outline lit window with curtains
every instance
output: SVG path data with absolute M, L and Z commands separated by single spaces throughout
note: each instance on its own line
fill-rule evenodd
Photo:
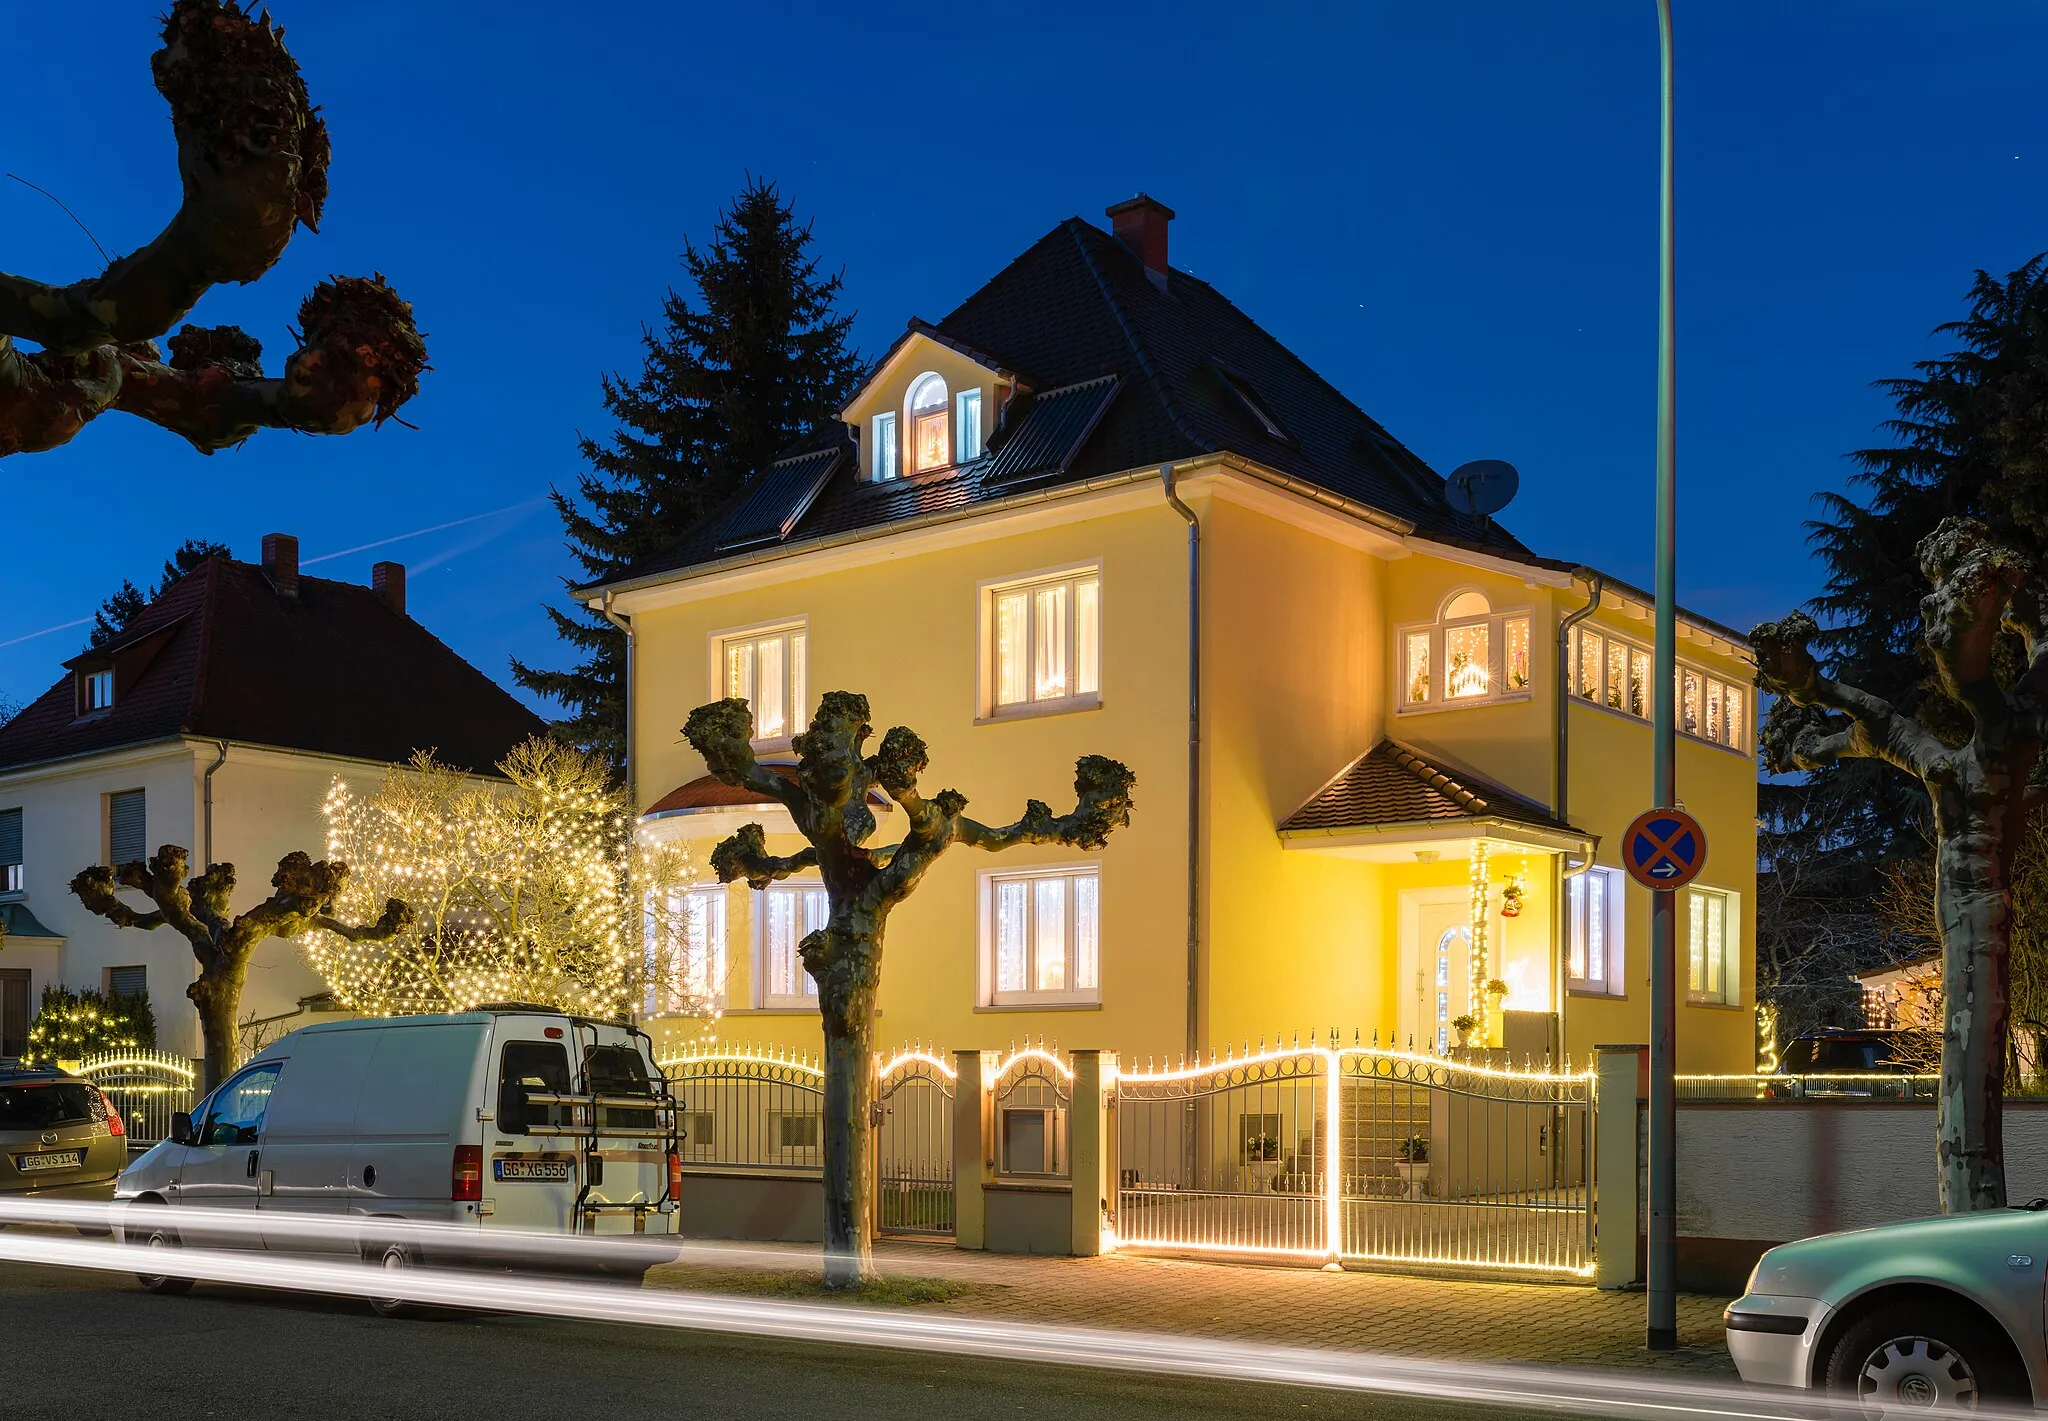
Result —
M 760 942 L 757 995 L 760 1006 L 814 1008 L 818 1005 L 816 982 L 805 969 L 798 949 L 804 937 L 825 927 L 829 917 L 827 890 L 814 883 L 779 883 L 755 895 L 755 906 Z
M 1622 957 L 1623 875 L 1617 870 L 1591 867 L 1565 880 L 1569 915 L 1568 960 L 1569 987 L 1574 991 L 1623 995 L 1625 982 Z
M 870 478 L 876 482 L 897 478 L 901 470 L 898 442 L 898 421 L 895 412 L 886 412 L 874 416 L 871 426 L 873 438 L 871 455 Z
M 724 888 L 672 891 L 658 900 L 650 895 L 645 908 L 645 987 L 643 1009 L 648 1016 L 698 1011 L 723 1002 L 727 980 L 726 899 Z
M 912 434 L 913 468 L 919 472 L 945 467 L 952 462 L 949 425 L 948 392 L 944 379 L 935 373 L 926 373 L 912 383 L 908 400 Z
M 806 713 L 806 633 L 801 625 L 770 628 L 722 636 L 718 642 L 724 697 L 745 699 L 752 709 L 753 739 L 757 744 L 787 741 L 803 727 Z
M 1399 635 L 1401 710 L 1464 703 L 1477 703 L 1526 695 L 1531 681 L 1530 621 L 1527 613 L 1494 611 L 1484 593 L 1468 589 L 1447 599 L 1435 624 L 1403 629 Z
M 1731 1004 L 1739 1000 L 1735 969 L 1733 895 L 1713 889 L 1691 888 L 1687 890 L 1688 998 L 1696 1003 Z
M 958 392 L 955 402 L 955 440 L 958 460 L 963 463 L 973 460 L 983 452 L 982 411 L 982 391 L 976 388 Z
M 1069 703 L 1092 704 L 1099 696 L 1100 646 L 1100 573 L 1090 570 L 990 590 L 990 703 L 994 714 Z
M 1579 626 L 1571 630 L 1570 691 L 1576 698 L 1646 721 L 1653 715 L 1651 650 L 1594 627 Z M 1681 664 L 1673 674 L 1678 732 L 1737 752 L 1749 749 L 1747 686 L 1690 666 Z
M 1083 1004 L 1099 1002 L 1099 871 L 1093 867 L 989 875 L 987 882 L 985 933 L 988 955 L 984 973 L 988 1005 Z

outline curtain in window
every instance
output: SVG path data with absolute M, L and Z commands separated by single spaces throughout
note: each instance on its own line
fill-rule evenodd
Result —
M 1040 700 L 1059 699 L 1068 696 L 1067 636 L 1067 584 L 1052 584 L 1036 589 L 1034 600 L 1034 679 L 1033 698 Z
M 1029 982 L 1026 974 L 1028 902 L 1029 884 L 1020 880 L 1001 880 L 995 886 L 996 946 L 995 989 L 1003 993 L 1029 990 Z
M 1075 923 L 1074 940 L 1073 988 L 1078 991 L 1092 991 L 1098 988 L 1099 931 L 1098 922 L 1099 880 L 1094 874 L 1072 878 Z
M 1099 623 L 1099 581 L 1091 578 L 1078 581 L 1075 588 L 1075 608 L 1076 678 L 1075 695 L 1091 695 L 1099 693 L 1100 628 Z
M 1026 670 L 1028 653 L 1026 643 L 1029 614 L 1029 599 L 1026 593 L 1018 591 L 1001 594 L 996 600 L 996 701 L 1000 706 L 1023 703 L 1029 695 Z
M 1034 884 L 1034 988 L 1039 991 L 1056 992 L 1066 990 L 1067 879 L 1062 878 L 1045 878 Z

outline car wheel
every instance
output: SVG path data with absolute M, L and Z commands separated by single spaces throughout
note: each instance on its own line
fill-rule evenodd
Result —
M 2026 1399 L 2026 1386 L 2008 1342 L 1982 1323 L 1942 1311 L 1929 1304 L 1897 1304 L 1879 1309 L 1850 1326 L 1830 1354 L 1826 1377 L 1829 1392 L 1854 1399 L 1873 1415 L 1895 1415 L 1934 1408 L 1971 1410 L 1988 1403 Z
M 181 1247 L 181 1240 L 167 1221 L 147 1221 L 140 1229 L 124 1227 L 124 1236 L 127 1240 L 155 1253 L 156 1259 L 167 1259 L 170 1251 Z M 164 1295 L 179 1295 L 189 1292 L 194 1285 L 194 1280 L 159 1273 L 137 1272 L 137 1280 L 146 1291 Z
M 402 1243 L 389 1243 L 374 1252 L 368 1261 L 388 1274 L 398 1274 L 417 1267 L 417 1261 Z M 373 1311 L 379 1316 L 389 1318 L 402 1318 L 423 1316 L 425 1310 L 418 1305 L 402 1298 L 383 1298 L 372 1296 L 368 1300 Z

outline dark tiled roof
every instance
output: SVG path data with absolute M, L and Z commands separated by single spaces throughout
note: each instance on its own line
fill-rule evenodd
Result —
M 993 484 L 1007 484 L 1031 477 L 1065 473 L 1117 394 L 1119 378 L 1111 375 L 1031 396 L 1031 405 L 1014 431 L 993 454 L 985 478 Z
M 458 769 L 487 772 L 517 743 L 546 729 L 541 719 L 409 617 L 393 611 L 372 588 L 302 575 L 296 598 L 280 597 L 261 567 L 217 557 L 171 585 L 113 644 L 66 664 L 88 668 L 134 647 L 146 651 L 146 663 L 117 671 L 116 704 L 105 713 L 79 718 L 73 676 L 65 676 L 0 729 L 0 769 L 185 735 L 380 761 L 401 762 L 423 747 Z
M 1177 269 L 1158 285 L 1122 241 L 1075 217 L 1054 228 L 927 332 L 967 352 L 1000 352 L 1003 368 L 1030 371 L 1043 392 L 1114 375 L 1117 393 L 1054 481 L 1080 482 L 1204 454 L 1231 452 L 1414 524 L 1419 532 L 1474 544 L 1496 554 L 1525 559 L 1528 550 L 1495 522 L 1482 526 L 1448 508 L 1439 475 L 1207 283 Z M 843 460 L 786 540 L 789 545 L 1001 497 L 1013 491 L 1014 479 L 993 477 L 988 459 L 933 477 L 862 483 L 853 460 Z M 681 570 L 726 556 L 729 528 L 747 494 L 742 494 L 668 549 L 626 570 L 618 582 Z M 1228 375 L 1241 379 L 1286 433 L 1273 438 L 1230 386 Z
M 1280 832 L 1333 831 L 1472 819 L 1498 818 L 1554 829 L 1570 829 L 1540 803 L 1477 776 L 1447 768 L 1392 740 L 1383 740 L 1334 779 L 1280 825 Z
M 753 791 L 740 787 L 728 785 L 708 774 L 687 782 L 671 790 L 643 812 L 643 817 L 721 808 L 757 807 L 767 803 Z M 796 766 L 784 762 L 763 766 L 786 780 L 795 781 Z M 869 803 L 874 808 L 893 809 L 892 803 L 880 792 L 870 790 Z

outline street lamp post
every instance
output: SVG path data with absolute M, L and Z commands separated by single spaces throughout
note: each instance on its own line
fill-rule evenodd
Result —
M 1675 470 L 1675 336 L 1672 18 L 1670 0 L 1658 0 L 1661 65 L 1661 145 L 1658 379 L 1653 766 L 1653 806 L 1670 809 L 1676 802 L 1674 766 L 1676 701 L 1675 607 L 1676 505 Z M 1674 890 L 1652 891 L 1648 1142 L 1647 1347 L 1670 1351 L 1677 1346 L 1676 1308 L 1675 1069 L 1676 914 Z

